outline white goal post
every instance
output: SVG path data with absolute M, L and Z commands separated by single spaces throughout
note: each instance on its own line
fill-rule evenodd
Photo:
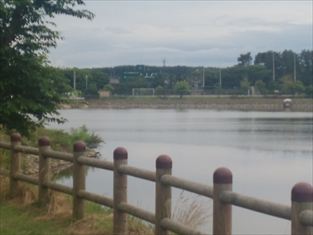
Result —
M 132 96 L 155 96 L 155 88 L 132 88 Z

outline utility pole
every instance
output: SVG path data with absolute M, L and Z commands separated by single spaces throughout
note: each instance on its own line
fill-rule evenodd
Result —
M 85 75 L 85 88 L 87 91 L 88 85 L 88 75 Z
M 163 63 L 163 67 L 166 67 L 166 58 L 163 58 L 162 63 Z
M 223 70 L 219 69 L 219 87 L 222 88 L 222 71 Z
M 202 78 L 202 87 L 204 90 L 205 84 L 205 69 L 203 65 Z
M 76 90 L 76 72 L 74 69 L 73 74 L 73 89 Z
M 274 52 L 272 53 L 272 57 L 273 71 L 273 81 L 275 81 L 275 63 Z
M 298 80 L 297 79 L 296 72 L 296 54 L 294 54 L 294 81 Z

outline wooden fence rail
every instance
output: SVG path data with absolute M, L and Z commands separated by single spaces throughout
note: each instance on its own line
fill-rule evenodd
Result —
M 171 219 L 171 207 L 172 203 L 171 193 L 172 187 L 189 191 L 213 199 L 213 235 L 232 235 L 232 205 L 284 219 L 291 220 L 291 235 L 313 235 L 313 186 L 307 183 L 300 182 L 291 189 L 291 207 L 239 194 L 232 191 L 233 176 L 231 171 L 227 168 L 218 168 L 213 174 L 213 187 L 172 176 L 172 159 L 166 155 L 159 156 L 156 160 L 156 172 L 150 171 L 127 165 L 128 154 L 126 149 L 121 147 L 115 149 L 113 156 L 113 162 L 85 157 L 86 146 L 84 142 L 79 141 L 74 144 L 72 153 L 66 153 L 51 150 L 48 137 L 43 137 L 38 140 L 38 148 L 21 145 L 21 135 L 13 132 L 10 143 L 0 141 L 0 148 L 11 151 L 10 170 L 0 168 L 0 175 L 10 177 L 9 197 L 16 197 L 19 180 L 39 186 L 38 195 L 39 204 L 43 206 L 47 204 L 49 200 L 48 189 L 68 194 L 73 196 L 73 219 L 80 219 L 84 217 L 84 201 L 88 200 L 113 209 L 113 235 L 126 235 L 128 231 L 127 218 L 129 214 L 151 223 L 155 225 L 155 235 L 167 235 L 171 232 L 184 235 L 199 235 L 204 233 L 197 231 Z M 155 214 L 136 207 L 127 203 L 127 175 L 150 181 L 155 182 Z M 85 178 L 85 166 L 90 166 L 107 170 L 113 171 L 113 198 L 111 198 L 86 191 Z M 62 185 L 51 181 L 49 177 L 49 158 L 73 162 L 73 187 Z M 39 155 L 39 178 L 21 174 L 21 153 Z

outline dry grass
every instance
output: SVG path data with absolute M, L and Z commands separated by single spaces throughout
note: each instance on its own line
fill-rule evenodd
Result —
M 196 196 L 194 197 L 188 196 L 182 191 L 179 195 L 179 196 L 176 202 L 172 213 L 172 217 L 174 220 L 179 222 L 188 227 L 193 229 L 200 230 L 202 226 L 208 224 L 209 220 L 212 216 L 211 207 L 206 201 L 202 200 L 201 196 Z
M 208 223 L 211 216 L 210 212 L 212 211 L 207 201 L 202 200 L 203 198 L 199 196 L 193 197 L 188 195 L 182 191 L 179 196 L 173 208 L 172 218 L 186 226 L 200 231 L 202 227 Z M 73 235 L 108 235 L 112 234 L 112 211 L 108 209 L 105 209 L 98 205 L 86 202 L 86 216 L 81 220 L 69 223 L 65 228 L 66 234 Z M 62 220 L 71 221 L 72 205 L 71 197 L 58 192 L 50 192 L 50 201 L 44 211 L 33 218 L 34 221 L 47 221 Z M 33 205 L 37 200 L 37 187 L 22 183 L 19 185 L 18 196 L 12 200 L 9 200 L 10 204 L 14 204 L 18 208 L 25 208 L 28 206 L 30 210 L 38 210 Z M 129 235 L 153 235 L 153 226 L 134 217 L 129 216 Z M 0 177 L 0 201 L 7 200 L 8 185 L 9 181 L 7 177 Z
M 153 235 L 154 233 L 154 226 L 143 221 L 137 218 L 130 216 L 129 215 L 128 220 L 129 224 L 128 225 L 129 235 Z
M 40 208 L 36 206 L 38 187 L 23 183 L 19 183 L 18 195 L 13 199 L 8 199 L 9 181 L 7 177 L 0 177 L 0 202 L 15 207 L 11 210 L 23 211 L 34 215 L 28 218 L 30 223 L 45 223 L 56 222 L 60 227 L 57 229 L 61 229 L 67 235 L 112 235 L 112 221 L 113 217 L 112 210 L 104 208 L 94 203 L 86 202 L 85 207 L 85 217 L 78 221 L 72 221 L 71 217 L 72 215 L 72 197 L 56 192 L 50 192 L 50 197 L 49 204 L 44 208 Z M 130 216 L 129 219 L 129 235 L 153 235 L 153 227 L 140 220 Z M 37 229 L 30 226 L 29 229 Z M 67 223 L 64 224 L 65 221 L 69 221 Z

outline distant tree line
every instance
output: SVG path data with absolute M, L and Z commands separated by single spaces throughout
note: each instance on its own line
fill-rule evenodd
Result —
M 157 93 L 162 93 L 162 95 L 177 93 L 178 82 L 186 81 L 189 85 L 187 90 L 203 90 L 203 94 L 247 94 L 247 90 L 254 86 L 257 93 L 262 95 L 271 94 L 295 94 L 304 95 L 312 97 L 313 88 L 312 83 L 312 69 L 313 51 L 309 50 L 304 50 L 298 54 L 290 50 L 285 50 L 281 52 L 268 51 L 258 53 L 253 59 L 250 52 L 238 56 L 236 65 L 224 68 L 208 67 L 170 66 L 163 66 L 165 67 L 139 65 L 133 66 L 119 66 L 107 68 L 94 68 L 82 69 L 74 68 L 60 69 L 69 85 L 73 86 L 74 69 L 76 74 L 76 88 L 79 93 L 84 96 L 93 98 L 98 96 L 98 90 L 106 89 L 117 95 L 132 95 L 132 88 L 157 88 Z M 185 91 L 186 94 L 191 91 Z

